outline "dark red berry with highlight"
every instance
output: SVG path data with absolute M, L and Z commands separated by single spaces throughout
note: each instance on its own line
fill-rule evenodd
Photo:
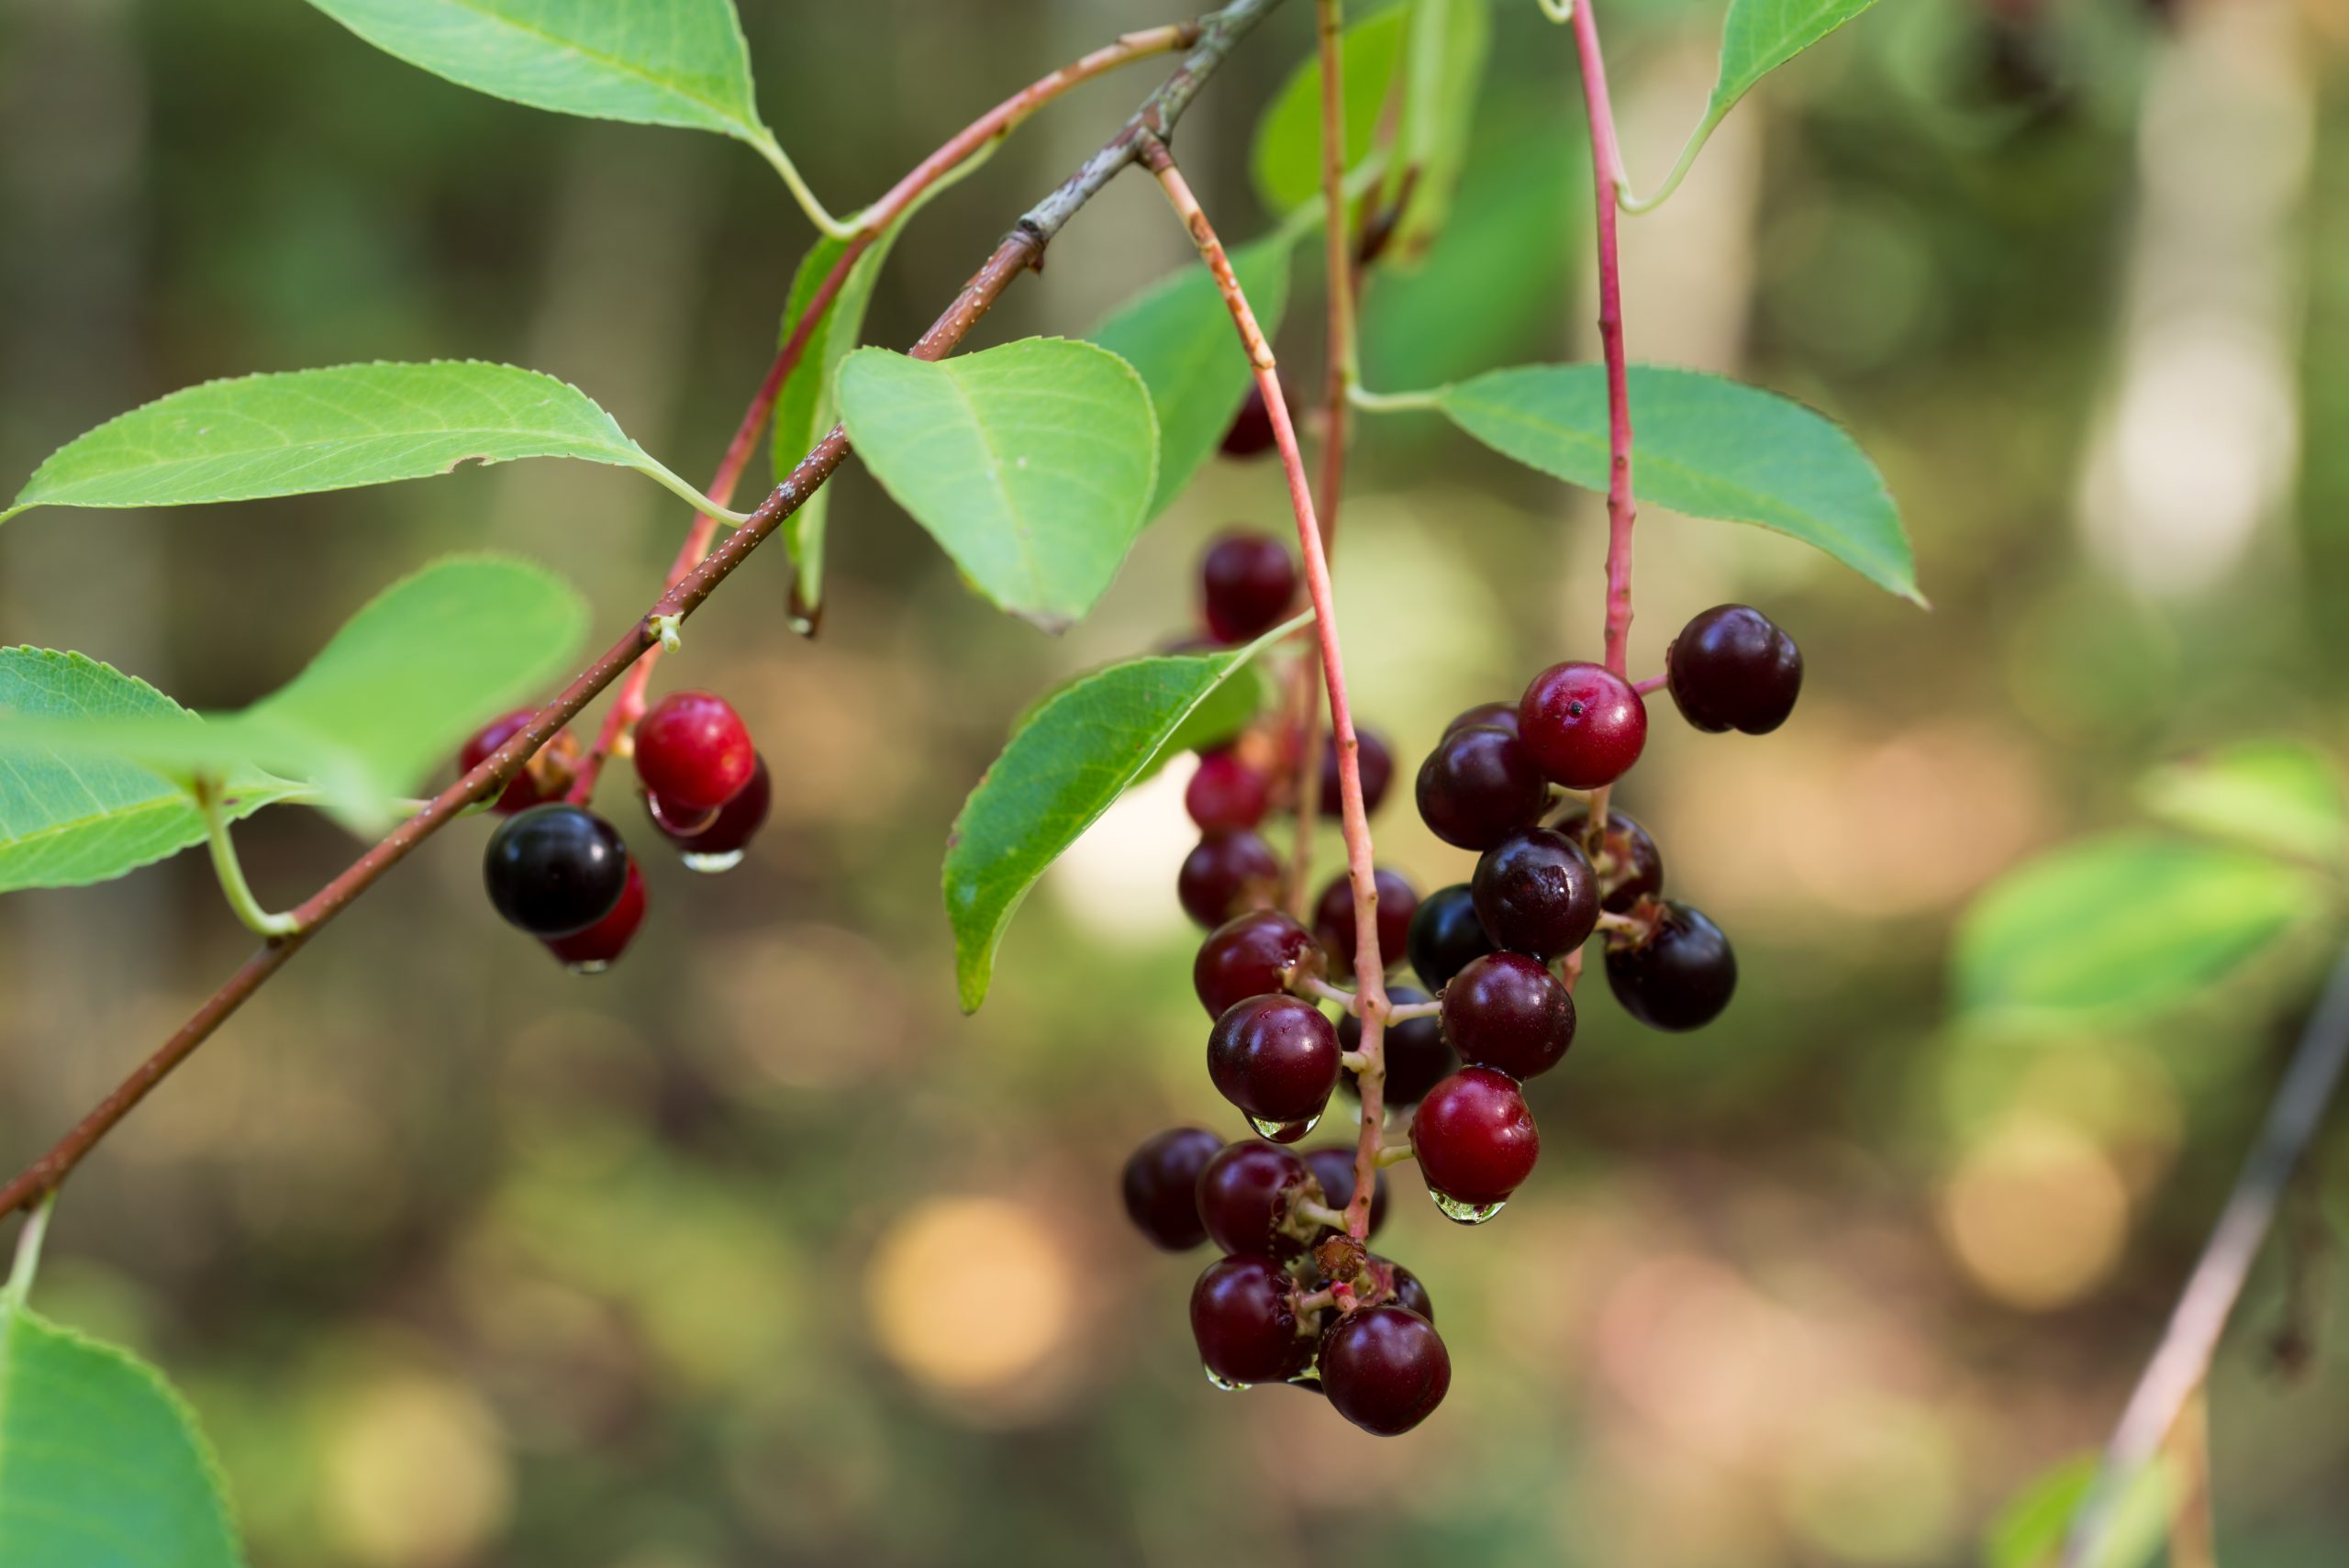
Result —
M 1627 914 L 1641 898 L 1660 896 L 1664 886 L 1664 870 L 1657 847 L 1650 834 L 1637 821 L 1620 811 L 1610 810 L 1605 830 L 1593 841 L 1586 809 L 1577 809 L 1559 818 L 1555 828 L 1582 846 L 1591 860 L 1602 888 L 1601 909 L 1612 914 Z
M 1328 973 L 1326 957 L 1307 929 L 1283 912 L 1266 909 L 1239 915 L 1217 929 L 1204 940 L 1194 964 L 1195 990 L 1211 1018 L 1219 1018 L 1239 1001 L 1285 989 L 1289 974 L 1319 979 Z
M 1211 543 L 1202 561 L 1204 617 L 1212 637 L 1225 645 L 1247 642 L 1281 622 L 1290 606 L 1297 590 L 1297 571 L 1286 546 L 1264 533 L 1236 529 L 1226 532 Z
M 1211 1029 L 1208 1048 L 1208 1072 L 1218 1091 L 1256 1123 L 1275 1125 L 1306 1121 L 1318 1118 L 1334 1089 L 1341 1071 L 1340 1048 L 1334 1028 L 1319 1008 L 1292 995 L 1268 995 L 1247 998 L 1224 1012 Z
M 1539 1153 L 1539 1135 L 1517 1082 L 1491 1068 L 1467 1067 L 1436 1085 L 1421 1102 L 1412 1119 L 1410 1139 L 1423 1175 L 1432 1193 L 1459 1204 L 1478 1207 L 1501 1204 L 1531 1175 Z
M 1486 851 L 1480 858 L 1471 883 L 1478 921 L 1497 948 L 1551 960 L 1579 948 L 1595 929 L 1599 910 L 1597 875 L 1580 847 L 1565 836 L 1547 828 L 1520 829 Z
M 1391 787 L 1394 768 L 1392 753 L 1384 739 L 1375 731 L 1358 727 L 1356 732 L 1358 746 L 1357 759 L 1365 816 L 1376 813 Z M 1319 776 L 1319 813 L 1325 818 L 1341 819 L 1343 814 L 1335 737 L 1325 737 Z
M 730 704 L 708 692 L 685 691 L 664 696 L 638 721 L 633 737 L 636 772 L 649 793 L 659 799 L 662 816 L 681 828 L 725 805 L 750 783 L 759 761 L 745 724 Z
M 1643 701 L 1629 682 L 1598 664 L 1574 661 L 1555 665 L 1534 676 L 1520 704 L 1520 733 L 1537 763 L 1550 779 L 1569 788 L 1594 789 L 1615 782 L 1636 762 L 1644 746 L 1648 720 Z
M 1478 959 L 1463 970 L 1444 990 L 1442 1017 L 1443 1032 L 1464 1062 L 1495 1068 L 1522 1081 L 1550 1070 L 1564 1057 L 1574 1040 L 1577 1017 L 1571 994 L 1542 962 L 1520 952 L 1499 952 Z
M 646 795 L 647 811 L 657 829 L 691 862 L 712 862 L 723 857 L 739 857 L 767 819 L 772 799 L 772 781 L 763 756 L 756 756 L 751 780 L 715 813 L 703 813 L 681 825 L 673 824 L 664 814 L 659 795 Z M 697 869 L 722 869 L 719 865 L 705 863 Z
M 492 806 L 495 811 L 509 815 L 560 797 L 570 784 L 569 754 L 575 750 L 567 730 L 562 730 L 550 740 L 530 762 L 509 780 Z M 524 707 L 490 721 L 464 743 L 457 762 L 460 774 L 470 773 L 523 728 L 535 715 L 535 710 Z
M 1358 932 L 1350 878 L 1343 873 L 1326 884 L 1316 901 L 1313 931 L 1335 972 L 1342 976 L 1353 973 Z M 1377 896 L 1376 922 L 1382 967 L 1390 969 L 1403 961 L 1410 922 L 1419 902 L 1416 892 L 1399 873 L 1383 867 L 1375 869 L 1374 880 Z
M 1226 456 L 1241 459 L 1257 457 L 1272 450 L 1276 444 L 1276 438 L 1268 406 L 1258 384 L 1252 382 L 1241 406 L 1222 440 L 1221 449 Z
M 562 802 L 536 806 L 506 819 L 492 835 L 484 856 L 484 884 L 494 906 L 507 922 L 541 938 L 561 938 L 585 931 L 612 913 L 625 896 L 631 863 L 624 841 L 608 822 L 582 807 Z
M 1762 612 L 1742 605 L 1723 605 L 1693 617 L 1666 651 L 1668 686 L 1684 717 L 1697 729 L 1716 733 L 1732 729 L 1756 735 L 1771 732 L 1785 723 L 1799 695 L 1803 672 L 1802 655 L 1791 639 Z
M 631 858 L 619 901 L 596 923 L 571 935 L 542 940 L 555 958 L 566 967 L 577 973 L 593 973 L 607 970 L 629 945 L 643 918 L 646 905 L 644 885 L 640 872 Z
M 1455 716 L 1445 727 L 1444 735 L 1449 735 L 1469 728 L 1499 728 L 1513 736 L 1520 735 L 1519 706 L 1515 702 L 1497 702 L 1476 705 Z
M 1176 878 L 1178 899 L 1186 914 L 1200 926 L 1215 929 L 1240 913 L 1269 906 L 1276 900 L 1282 870 L 1276 854 L 1264 839 L 1251 830 L 1240 829 L 1208 833 L 1186 858 Z
M 1343 1211 L 1352 1200 L 1357 1151 L 1353 1145 L 1327 1147 L 1308 1151 L 1303 1158 L 1319 1183 L 1327 1207 Z M 1387 1207 L 1387 1184 L 1383 1171 L 1375 1173 L 1368 1220 L 1369 1234 L 1375 1235 L 1383 1222 Z
M 1399 1306 L 1388 1304 L 1349 1314 L 1325 1334 L 1319 1354 L 1319 1376 L 1332 1407 L 1358 1427 L 1378 1435 L 1395 1436 L 1412 1429 L 1434 1410 L 1447 1393 L 1451 1379 L 1451 1362 L 1442 1339 L 1428 1320 Z
M 1386 1074 L 1383 1098 L 1389 1107 L 1413 1105 L 1434 1084 L 1460 1065 L 1437 1015 L 1429 1015 L 1389 1023 L 1383 1035 L 1382 1051 Z M 1361 1021 L 1350 1013 L 1339 1018 L 1338 1030 L 1341 1049 L 1349 1052 L 1360 1050 Z M 1389 988 L 1389 1002 L 1397 1006 L 1424 1004 L 1431 999 L 1425 993 L 1402 986 Z M 1341 1078 L 1341 1088 L 1356 1095 L 1360 1093 L 1353 1073 Z
M 1198 1187 L 1202 1172 L 1224 1145 L 1215 1133 L 1197 1127 L 1178 1127 L 1155 1133 L 1134 1150 L 1122 1172 L 1121 1192 L 1127 1213 L 1138 1229 L 1160 1249 L 1175 1252 L 1197 1246 L 1208 1237 L 1198 1205 Z
M 1475 914 L 1472 885 L 1463 883 L 1440 889 L 1424 898 L 1412 917 L 1406 945 L 1412 967 L 1423 985 L 1440 992 L 1459 971 L 1475 959 L 1496 950 Z
M 1191 1200 L 1207 1236 L 1224 1253 L 1285 1258 L 1299 1255 L 1312 1227 L 1288 1224 L 1297 1197 L 1319 1195 L 1310 1166 L 1294 1151 L 1264 1141 L 1241 1140 L 1213 1151 L 1197 1174 Z
M 1664 903 L 1654 929 L 1619 946 L 1611 937 L 1605 961 L 1610 988 L 1629 1014 L 1652 1028 L 1675 1032 L 1696 1029 L 1712 1021 L 1725 1008 L 1734 994 L 1738 973 L 1734 953 L 1720 929 L 1702 913 L 1682 903 Z
M 1211 1264 L 1195 1284 L 1190 1302 L 1190 1318 L 1196 1344 L 1208 1373 L 1225 1384 L 1241 1385 L 1284 1380 L 1303 1371 L 1312 1359 L 1314 1341 L 1300 1330 L 1294 1282 L 1281 1267 L 1267 1258 L 1225 1257 Z
M 1473 726 L 1449 731 L 1425 759 L 1416 779 L 1416 803 L 1424 822 L 1438 838 L 1459 848 L 1486 850 L 1513 831 L 1538 823 L 1550 800 L 1549 784 L 1530 751 L 1512 732 L 1494 726 Z
M 1264 773 L 1227 748 L 1204 753 L 1186 789 L 1186 806 L 1191 817 L 1203 832 L 1256 828 L 1264 816 L 1269 799 L 1269 782 Z
M 1395 1304 L 1418 1314 L 1432 1324 L 1434 1320 L 1431 1299 L 1423 1283 L 1407 1268 L 1389 1260 L 1377 1259 L 1392 1271 L 1394 1288 L 1393 1300 Z

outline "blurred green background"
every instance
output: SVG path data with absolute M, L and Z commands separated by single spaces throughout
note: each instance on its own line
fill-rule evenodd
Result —
M 1449 1403 L 1418 1435 L 1373 1440 L 1301 1394 L 1210 1392 L 1183 1322 L 1195 1259 L 1149 1252 L 1118 1211 L 1117 1166 L 1140 1137 L 1177 1118 L 1240 1130 L 1208 1084 L 1173 874 L 1187 845 L 1178 769 L 1121 804 L 1038 889 L 979 1018 L 957 1016 L 936 872 L 947 823 L 1022 704 L 1057 677 L 1185 631 L 1198 547 L 1232 520 L 1286 527 L 1277 468 L 1218 463 L 1146 538 L 1096 617 L 1058 641 L 987 611 L 852 463 L 833 516 L 832 600 L 819 641 L 787 632 L 781 554 L 762 555 L 702 613 L 660 684 L 716 686 L 742 706 L 774 771 L 775 816 L 744 869 L 709 879 L 648 854 L 652 917 L 616 973 L 577 980 L 490 916 L 476 881 L 483 821 L 457 826 L 342 918 L 83 1168 L 59 1213 L 39 1304 L 158 1359 L 217 1438 L 258 1564 L 709 1568 L 754 1563 L 1559 1563 L 1602 1568 L 1965 1563 L 2015 1488 L 2105 1433 L 2219 1203 L 2306 999 L 2307 971 L 2278 963 L 2163 1027 L 2026 1042 L 1954 1035 L 1942 1022 L 1947 931 L 1973 890 L 2035 848 L 2131 817 L 2142 771 L 2194 747 L 2267 732 L 2349 740 L 2349 18 L 2335 0 L 1890 0 L 1741 107 L 1672 205 L 1626 228 L 1633 354 L 1731 372 L 1808 400 L 1851 425 L 1901 498 L 1935 611 L 1926 616 L 1774 535 L 1650 514 L 1639 531 L 1637 672 L 1705 605 L 1758 602 L 1802 641 L 1809 686 L 1794 722 L 1768 740 L 1694 736 L 1665 710 L 1624 802 L 1657 832 L 1675 884 L 1738 942 L 1744 988 L 1724 1021 L 1694 1038 L 1639 1033 L 1594 989 L 1573 1061 L 1535 1087 L 1542 1169 L 1493 1226 L 1447 1224 L 1404 1166 L 1383 1243 L 1431 1285 L 1457 1371 Z M 0 0 L 0 473 L 162 391 L 217 375 L 376 358 L 485 357 L 573 379 L 681 473 L 706 473 L 764 364 L 807 228 L 755 156 L 717 138 L 565 119 L 488 99 L 382 56 L 296 0 Z M 590 594 L 607 631 L 641 610 L 688 519 L 652 486 L 605 471 L 527 463 L 423 484 L 161 514 L 38 512 L 0 531 L 0 632 L 107 659 L 196 706 L 235 706 L 280 683 L 377 586 L 442 550 L 484 543 L 543 559 Z M 1358 706 L 1411 770 L 1449 716 L 1599 641 L 1599 508 L 1415 417 L 1362 427 L 1336 570 Z M 1463 212 L 1424 272 L 1370 284 L 1366 361 L 1377 388 L 1591 352 L 1586 172 L 1567 34 L 1506 3 Z M 741 0 L 770 121 L 835 208 L 870 197 L 973 115 L 1053 64 L 1168 14 L 1135 0 Z M 168 1030 L 250 945 L 193 855 L 114 885 L 0 903 L 0 1155 L 28 1160 Z M 2221 1357 L 2211 1402 L 2221 1541 L 2231 1565 L 2325 1568 L 2349 1559 L 2349 1369 L 2336 1331 L 2297 1381 L 2269 1353 L 2293 1282 L 2321 1324 L 2321 1213 L 2349 1181 L 2337 1158 L 2299 1195 Z M 871 336 L 910 341 L 1012 218 L 1104 137 L 1162 69 L 1154 61 L 1071 95 L 920 217 L 881 282 Z M 1077 331 L 1188 252 L 1147 182 L 1125 179 L 1085 213 L 975 339 Z M 1631 168 L 1660 178 L 1710 84 L 1718 5 L 1620 0 L 1605 14 Z M 1302 2 L 1252 41 L 1181 130 L 1186 165 L 1228 238 L 1263 227 L 1243 173 L 1255 110 L 1311 43 Z M 263 900 L 289 905 L 356 852 L 322 820 L 280 808 L 239 832 Z M 1426 889 L 1466 875 L 1395 792 L 1381 853 Z M 1313 267 L 1301 257 L 1287 358 L 1317 363 Z M 655 844 L 615 777 L 614 818 Z

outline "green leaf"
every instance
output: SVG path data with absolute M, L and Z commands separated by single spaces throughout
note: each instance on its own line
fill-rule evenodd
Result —
M 1186 728 L 1227 681 L 1266 646 L 1308 622 L 1301 617 L 1241 649 L 1197 655 L 1145 657 L 1114 665 L 1074 682 L 1043 703 L 1012 738 L 967 799 L 949 838 L 942 887 L 956 946 L 959 993 L 964 1011 L 975 1011 L 986 995 L 1000 939 L 1023 899 L 1047 867 L 1187 733 Z
M 1171 737 L 1129 783 L 1129 789 L 1156 776 L 1174 758 L 1186 752 L 1211 749 L 1235 738 L 1262 712 L 1273 695 L 1262 670 L 1252 664 L 1238 668 L 1194 708 Z M 1026 728 L 1043 708 L 1064 692 L 1103 672 L 1097 669 L 1080 673 L 1040 694 L 1019 714 L 1009 728 L 1013 736 Z
M 2056 1568 L 2068 1531 L 2097 1475 L 2099 1456 L 2091 1453 L 2075 1457 L 2040 1473 L 2017 1493 L 1988 1527 L 1983 1541 L 1982 1568 Z M 2118 1497 L 2099 1543 L 2080 1568 L 2140 1568 L 2157 1558 L 2166 1537 L 2169 1520 L 2168 1477 L 2165 1464 L 2156 1463 L 2142 1469 Z
M 1416 0 L 1410 11 L 1408 40 L 1403 55 L 1404 84 L 1397 142 L 1400 155 L 1387 178 L 1398 182 L 1408 168 L 1419 170 L 1383 259 L 1387 266 L 1417 267 L 1445 226 L 1467 156 L 1474 119 L 1491 43 L 1489 0 Z
M 1970 1012 L 2055 1019 L 2151 1013 L 2186 1001 L 2233 973 L 2325 906 L 2319 881 L 2299 868 L 2232 847 L 2126 832 L 2066 846 L 2008 873 L 1976 901 L 1960 924 L 1954 951 L 1954 987 L 1960 1006 Z
M 35 473 L 0 521 L 38 505 L 129 507 L 217 502 L 329 491 L 440 474 L 466 462 L 490 463 L 531 457 L 566 457 L 637 469 L 706 510 L 712 505 L 627 437 L 606 411 L 573 387 L 538 372 L 473 361 L 379 362 L 216 381 L 173 393 L 109 421 L 55 451 Z
M 149 684 L 78 653 L 19 647 L 0 650 L 0 893 L 28 888 L 81 885 L 111 879 L 203 841 L 207 830 L 195 801 L 183 786 L 127 761 L 21 740 L 18 720 L 163 716 L 194 726 L 201 721 Z M 250 769 L 228 779 L 223 808 L 231 821 L 304 791 L 302 786 Z
M 1148 514 L 1154 517 L 1176 497 L 1216 450 L 1253 382 L 1253 371 L 1214 277 L 1204 265 L 1190 263 L 1137 294 L 1095 328 L 1089 340 L 1124 359 L 1140 374 L 1149 392 L 1160 435 L 1160 468 Z M 1287 306 L 1293 235 L 1276 233 L 1238 249 L 1230 257 L 1234 271 L 1266 336 L 1275 335 Z
M 316 0 L 310 3 L 376 47 L 448 80 L 514 102 L 579 116 L 716 131 L 761 146 L 773 140 L 757 112 L 747 46 L 732 0 Z
M 1635 495 L 1640 501 L 1695 516 L 1759 524 L 1814 545 L 1884 588 L 1920 604 L 1909 543 L 1881 476 L 1841 427 L 1800 404 L 1758 388 L 1686 370 L 1634 365 L 1629 372 Z M 1520 367 L 1492 372 L 1437 394 L 1437 406 L 1462 428 L 1495 450 L 1567 482 L 1604 492 L 1609 472 L 1609 430 L 1603 368 L 1584 365 Z
M 5 1561 L 28 1568 L 233 1568 L 241 1562 L 218 1466 L 191 1413 L 155 1370 L 127 1353 L 50 1323 L 20 1306 L 0 1297 L 0 1545 Z
M 1273 213 L 1282 214 L 1319 197 L 1321 188 L 1321 76 L 1318 54 L 1301 64 L 1280 89 L 1258 122 L 1252 156 L 1252 172 L 1259 195 Z M 1347 28 L 1341 39 L 1346 168 L 1353 169 L 1368 151 L 1402 56 L 1408 9 L 1397 6 Z
M 587 617 L 585 605 L 569 586 L 529 562 L 476 555 L 446 559 L 391 586 L 351 618 L 294 681 L 243 711 L 194 721 L 181 710 L 11 721 L 12 740 L 127 761 L 185 785 L 200 775 L 235 778 L 250 767 L 315 786 L 323 806 L 354 829 L 372 832 L 389 822 L 395 800 L 445 762 L 477 726 L 566 671 Z
M 1097 345 L 1060 339 L 1031 339 L 932 363 L 874 347 L 855 350 L 841 363 L 836 392 L 854 447 L 895 499 L 935 537 L 983 595 L 1006 609 L 1055 633 L 1083 616 L 1108 588 L 1145 520 L 1157 471 L 1157 432 L 1148 394 L 1134 368 Z
M 1706 127 L 1715 125 L 1758 80 L 1872 6 L 1876 0 L 1731 0 L 1725 21 L 1718 78 L 1707 111 Z
M 2298 741 L 2279 740 L 2241 743 L 2154 771 L 2141 784 L 2141 797 L 2150 813 L 2176 826 L 2269 851 L 2330 864 L 2338 862 L 2349 847 L 2349 814 L 2345 814 L 2342 779 L 2331 758 L 2320 749 Z

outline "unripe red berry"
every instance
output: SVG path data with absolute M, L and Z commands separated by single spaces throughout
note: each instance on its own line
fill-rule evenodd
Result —
M 746 727 L 733 707 L 722 698 L 703 691 L 674 692 L 658 702 L 637 723 L 634 739 L 634 764 L 646 790 L 659 800 L 662 815 L 679 828 L 696 817 L 717 811 L 750 783 L 759 760 Z
M 1518 1084 L 1507 1075 L 1490 1068 L 1465 1067 L 1431 1090 L 1413 1117 L 1409 1137 L 1431 1193 L 1453 1203 L 1481 1208 L 1502 1204 L 1531 1173 L 1539 1153 L 1539 1134 Z
M 1520 704 L 1520 730 L 1522 740 L 1548 778 L 1569 788 L 1594 789 L 1615 782 L 1636 762 L 1643 748 L 1647 726 L 1644 702 L 1627 681 L 1598 664 L 1573 661 L 1553 666 L 1532 678 Z
M 1264 773 L 1227 748 L 1204 753 L 1186 789 L 1186 806 L 1193 821 L 1205 832 L 1254 828 L 1263 820 L 1269 800 L 1269 782 Z

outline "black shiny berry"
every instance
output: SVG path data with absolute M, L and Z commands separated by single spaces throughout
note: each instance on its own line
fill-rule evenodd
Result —
M 1448 731 L 1424 761 L 1416 778 L 1416 803 L 1424 822 L 1438 838 L 1459 848 L 1486 850 L 1513 831 L 1537 824 L 1550 799 L 1549 782 L 1513 730 L 1493 726 L 1471 726 Z
M 1668 686 L 1684 717 L 1695 728 L 1709 732 L 1734 730 L 1757 735 L 1776 730 L 1787 718 L 1799 695 L 1803 672 L 1802 657 L 1792 639 L 1759 611 L 1742 605 L 1724 605 L 1693 617 L 1666 651 Z
M 1383 1035 L 1382 1050 L 1386 1073 L 1384 1099 L 1389 1107 L 1414 1105 L 1435 1084 L 1454 1071 L 1459 1063 L 1437 1015 L 1427 1015 L 1388 1024 Z M 1350 1013 L 1340 1018 L 1337 1030 L 1341 1047 L 1350 1053 L 1360 1049 L 1361 1021 Z M 1388 988 L 1389 1002 L 1398 1006 L 1425 1003 L 1431 999 L 1424 993 L 1408 987 L 1396 986 Z M 1341 1088 L 1358 1097 L 1359 1086 L 1350 1072 L 1341 1080 Z
M 1466 963 L 1496 949 L 1476 916 L 1471 884 L 1462 884 L 1441 888 L 1423 898 L 1412 917 L 1405 945 L 1413 971 L 1427 989 L 1439 992 Z
M 1579 807 L 1560 817 L 1554 827 L 1584 848 L 1600 879 L 1602 910 L 1616 914 L 1626 914 L 1642 897 L 1660 897 L 1664 885 L 1664 869 L 1656 845 L 1645 828 L 1619 810 L 1610 810 L 1604 831 L 1596 837 L 1590 833 L 1587 809 Z
M 1497 947 L 1550 961 L 1579 947 L 1595 929 L 1599 910 L 1597 875 L 1580 847 L 1565 836 L 1547 828 L 1520 829 L 1484 852 L 1472 880 L 1475 911 L 1482 926 Z
M 1687 905 L 1667 902 L 1661 906 L 1661 918 L 1652 930 L 1620 946 L 1610 940 L 1605 961 L 1610 989 L 1631 1016 L 1652 1028 L 1674 1032 L 1696 1029 L 1715 1019 L 1733 997 L 1738 972 L 1733 951 L 1717 924 Z
M 1164 1251 L 1184 1251 L 1207 1240 L 1208 1229 L 1201 1218 L 1197 1195 L 1202 1171 L 1224 1145 L 1214 1132 L 1197 1127 L 1179 1127 L 1157 1133 L 1140 1145 L 1128 1159 L 1122 1173 L 1121 1195 L 1130 1218 L 1146 1238 Z
M 1519 705 L 1515 702 L 1497 701 L 1478 705 L 1463 711 L 1447 723 L 1444 733 L 1448 735 L 1465 728 L 1478 727 L 1500 728 L 1512 735 L 1520 734 Z
M 488 842 L 484 863 L 484 884 L 494 906 L 507 922 L 541 938 L 567 937 L 596 924 L 615 909 L 626 890 L 630 860 L 621 837 L 608 822 L 582 807 L 565 803 L 548 803 L 521 811 L 502 822 Z
M 1406 1267 L 1390 1260 L 1375 1259 L 1392 1269 L 1395 1304 L 1418 1314 L 1432 1323 L 1434 1319 L 1431 1299 L 1423 1283 Z

